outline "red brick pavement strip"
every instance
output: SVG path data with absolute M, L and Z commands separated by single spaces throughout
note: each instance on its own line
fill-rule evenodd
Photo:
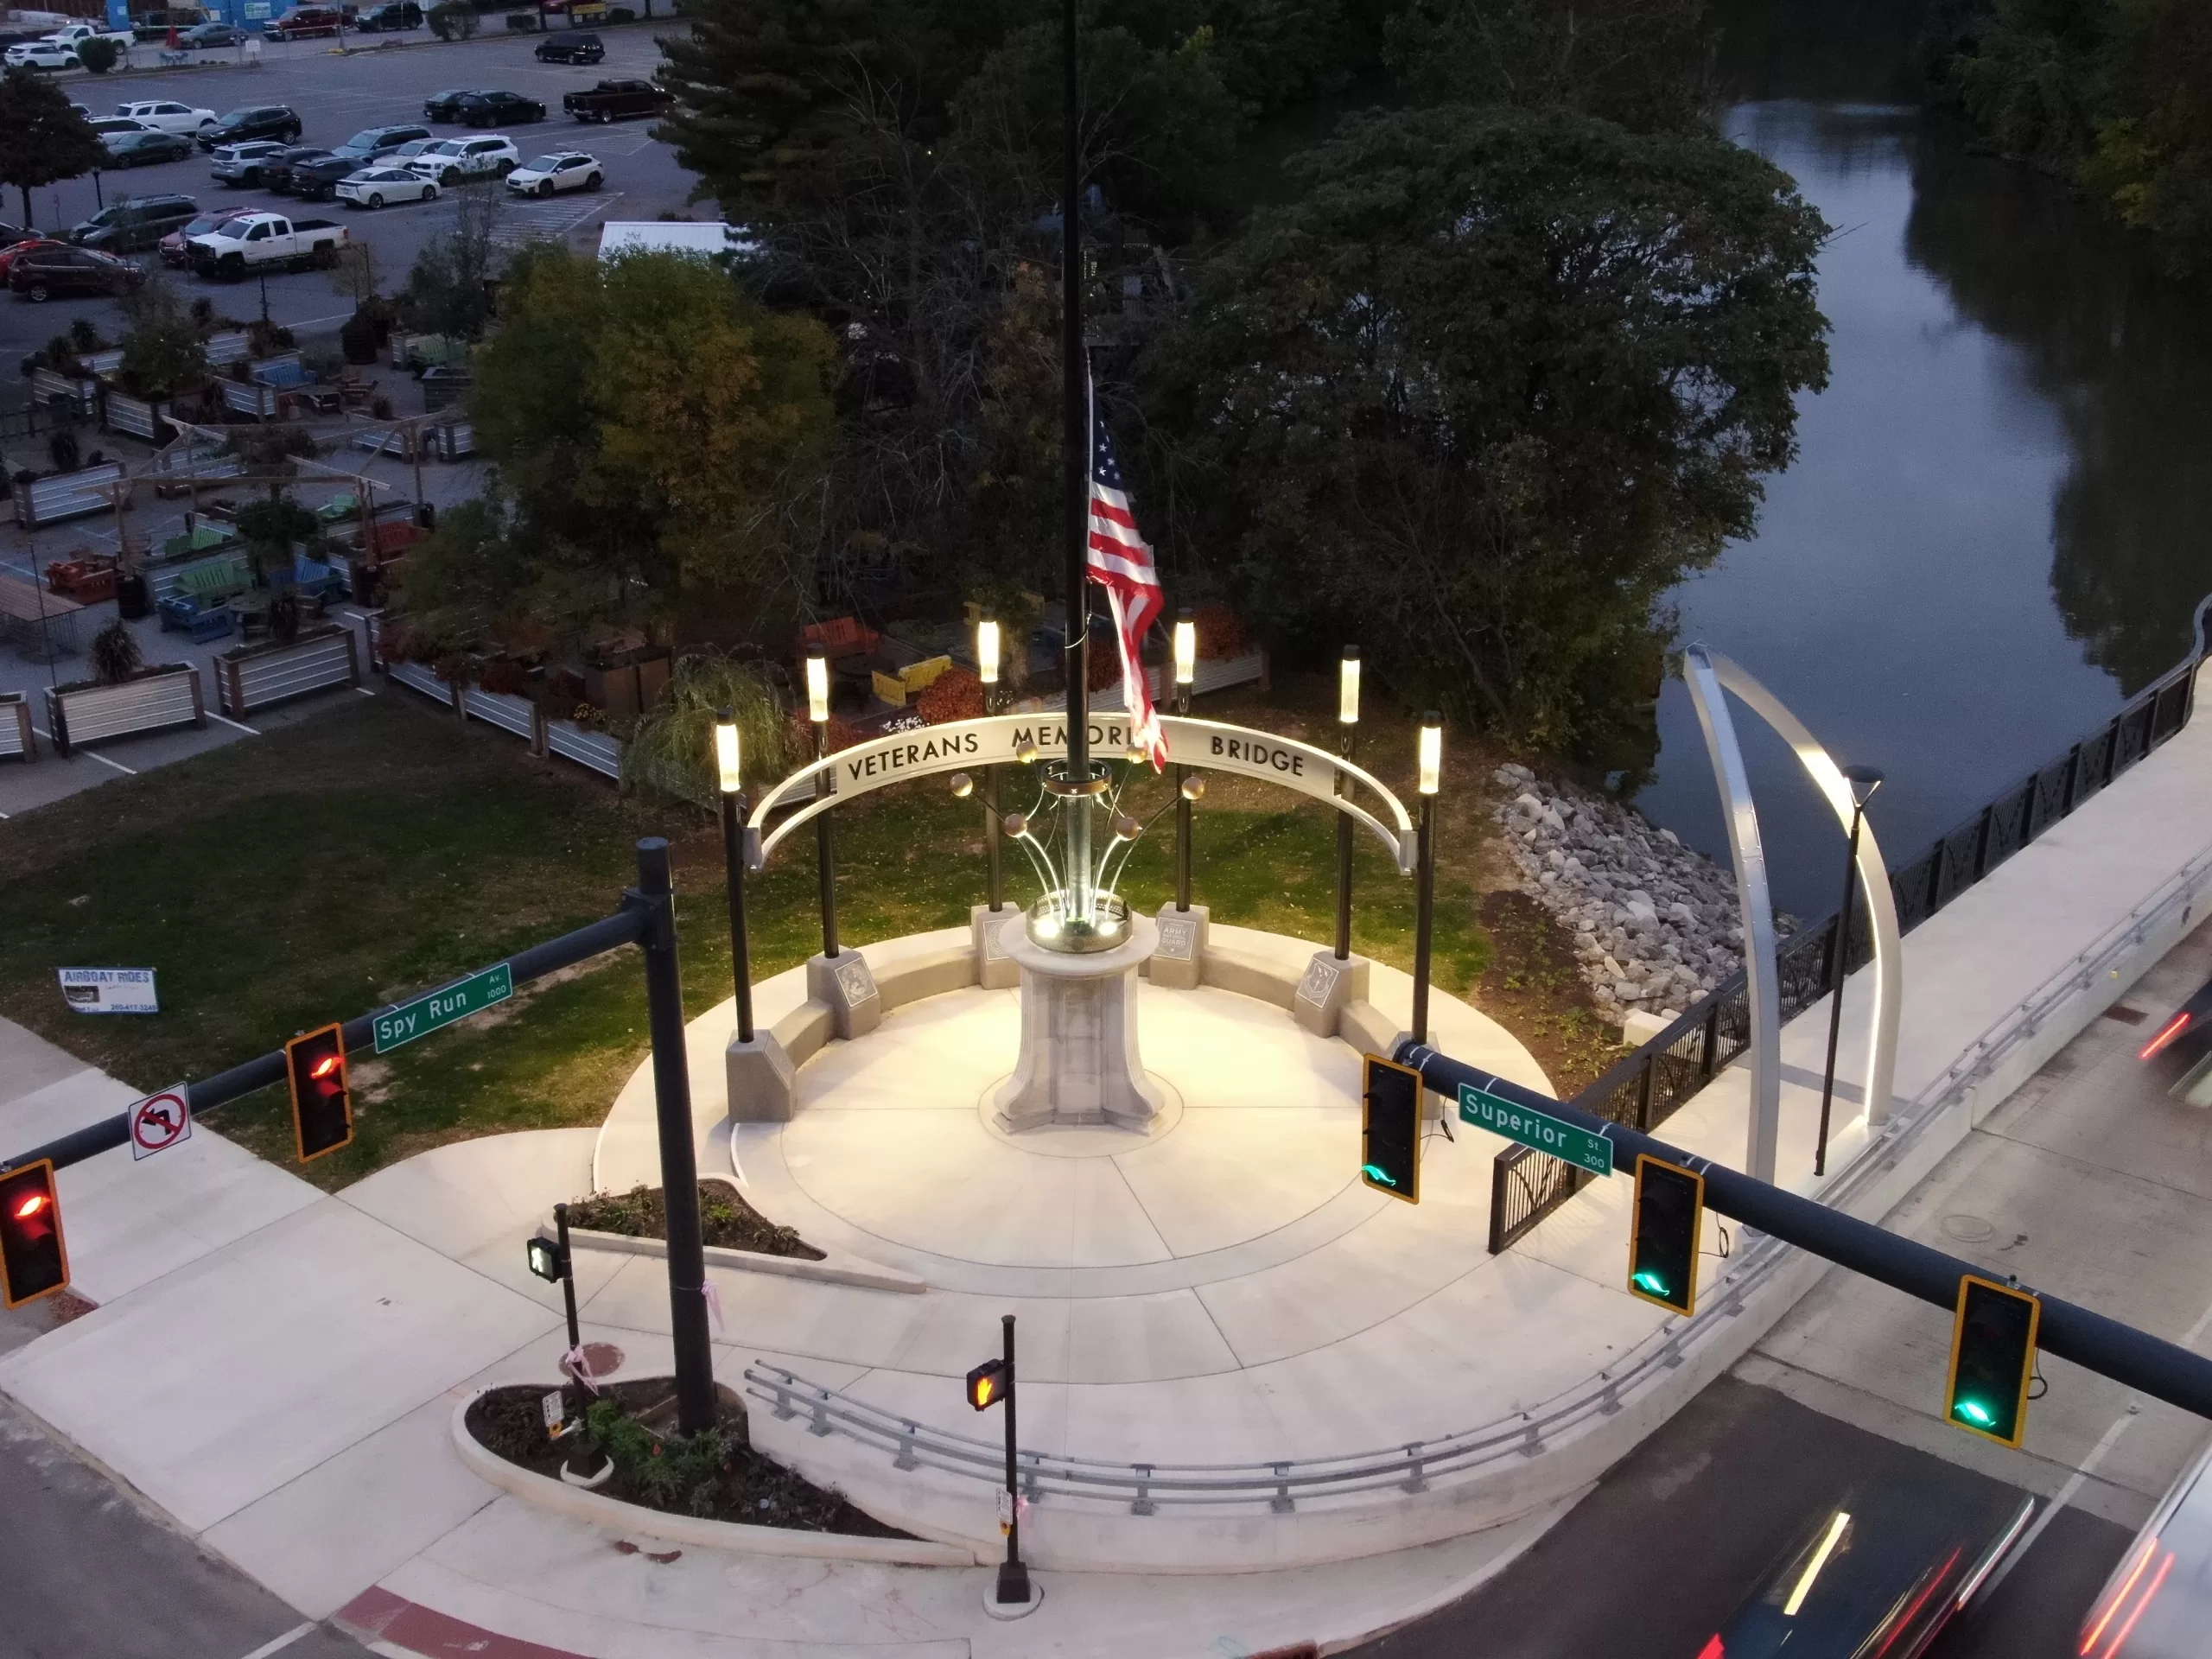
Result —
M 431 1659 L 447 1659 L 448 1656 L 467 1656 L 467 1659 L 583 1659 L 583 1656 L 488 1630 L 404 1599 L 378 1586 L 371 1586 L 335 1614 L 333 1621 L 361 1640 L 385 1642 Z

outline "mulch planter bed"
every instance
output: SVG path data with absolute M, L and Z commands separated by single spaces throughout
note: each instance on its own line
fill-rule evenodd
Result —
M 773 1224 L 763 1217 L 726 1183 L 702 1179 L 697 1187 L 703 1244 L 772 1255 L 814 1260 L 824 1259 L 824 1252 L 804 1243 L 795 1229 Z M 663 1189 L 639 1185 L 623 1194 L 602 1193 L 569 1205 L 569 1224 L 573 1227 L 632 1237 L 666 1239 L 666 1217 Z
M 590 1435 L 583 1461 L 596 1468 L 611 1452 L 616 1471 L 598 1491 L 601 1494 L 666 1513 L 704 1519 L 883 1539 L 907 1539 L 912 1535 L 887 1526 L 750 1448 L 743 1408 L 726 1402 L 719 1427 L 719 1459 L 703 1448 L 688 1446 L 671 1429 L 664 1434 L 646 1426 L 662 1416 L 653 1410 L 672 1401 L 673 1382 L 666 1377 L 632 1381 L 603 1386 L 588 1421 L 607 1432 L 575 1431 L 559 1442 L 548 1438 L 541 1406 L 547 1388 L 525 1384 L 493 1388 L 479 1397 L 467 1408 L 465 1423 L 470 1433 L 493 1455 L 547 1478 L 558 1479 L 576 1433 Z

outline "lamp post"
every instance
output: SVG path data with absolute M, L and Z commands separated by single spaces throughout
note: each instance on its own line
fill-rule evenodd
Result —
M 1192 830 L 1192 797 L 1185 789 L 1188 769 L 1179 761 L 1174 769 L 1177 823 L 1176 906 L 1179 912 L 1190 910 Z M 1194 683 L 1197 640 L 1193 613 L 1189 607 L 1182 608 L 1172 635 L 1176 713 L 1187 717 L 1192 690 Z
M 1439 714 L 1431 711 L 1421 715 L 1417 754 L 1420 814 L 1418 831 L 1417 905 L 1412 1021 L 1412 1038 L 1416 1044 L 1427 1042 L 1434 882 L 1434 807 L 1440 779 L 1441 724 Z
M 825 808 L 817 817 L 817 856 L 823 956 L 833 959 L 840 954 L 836 910 L 834 836 L 831 810 Z M 826 759 L 828 753 L 828 726 L 830 716 L 829 666 L 821 645 L 810 646 L 805 663 L 805 677 L 810 720 L 814 727 L 817 761 Z M 823 793 L 834 792 L 834 772 L 826 766 L 817 772 L 817 790 Z
M 1063 0 L 1062 301 L 1064 497 L 1065 759 L 1061 781 L 1071 788 L 1064 810 L 1063 913 L 1067 922 L 1085 927 L 1092 921 L 1091 811 L 1087 671 L 1089 613 L 1087 563 L 1091 474 L 1088 366 L 1084 341 L 1078 34 L 1076 0 Z
M 985 825 L 988 880 L 988 908 L 995 916 L 1002 909 L 1002 853 L 1000 828 L 1000 766 L 995 762 L 986 767 Z M 979 620 L 977 631 L 977 660 L 986 716 L 998 714 L 1001 639 L 1000 623 L 988 613 Z
M 1336 922 L 1333 955 L 1338 961 L 1348 960 L 1351 953 L 1351 897 L 1354 823 L 1349 814 L 1340 810 L 1337 813 L 1337 864 Z M 1347 761 L 1354 758 L 1359 715 L 1361 660 L 1357 645 L 1344 646 L 1340 663 L 1339 700 L 1339 753 Z M 1336 781 L 1338 796 L 1350 794 L 1349 781 L 1340 771 Z
M 1856 765 L 1842 769 L 1854 804 L 1850 826 L 1842 901 L 1832 936 L 1828 966 L 1832 986 L 1831 1020 L 1827 1040 L 1816 1145 L 1815 1175 L 1824 1175 L 1834 1084 L 1846 978 L 1849 966 L 1850 934 L 1856 897 L 1856 860 L 1866 805 L 1885 779 L 1880 770 Z
M 741 1043 L 750 1043 L 754 1037 L 749 957 L 749 944 L 745 909 L 744 864 L 741 854 L 741 823 L 747 811 L 741 781 L 741 741 L 734 710 L 726 707 L 718 712 L 715 730 L 715 750 L 722 817 L 736 1015 L 736 1037 Z

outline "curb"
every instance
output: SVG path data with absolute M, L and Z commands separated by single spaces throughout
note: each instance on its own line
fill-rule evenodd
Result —
M 464 1465 L 478 1477 L 530 1503 L 607 1530 L 732 1553 L 920 1567 L 970 1568 L 979 1564 L 972 1549 L 921 1540 L 876 1539 L 707 1520 L 652 1510 L 531 1472 L 493 1454 L 469 1434 L 464 1421 L 470 1406 L 486 1389 L 475 1389 L 456 1406 L 450 1421 L 451 1439 Z
M 925 1279 L 897 1269 L 883 1267 L 835 1249 L 827 1249 L 822 1260 L 779 1256 L 732 1248 L 704 1245 L 703 1255 L 709 1266 L 903 1294 L 924 1294 L 929 1287 Z M 607 1252 L 665 1259 L 665 1240 L 613 1234 L 570 1224 L 571 1245 Z M 557 1238 L 557 1224 L 550 1211 L 541 1216 L 537 1236 L 550 1242 Z M 699 1179 L 720 1181 L 736 1192 L 736 1184 L 724 1177 L 707 1173 Z

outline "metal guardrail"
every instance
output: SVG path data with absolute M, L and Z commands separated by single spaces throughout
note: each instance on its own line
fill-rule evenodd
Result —
M 2198 658 L 2194 656 L 2139 694 L 2100 730 L 1981 809 L 1891 877 L 1901 932 L 1918 925 L 2182 729 L 2190 719 Z M 1650 1132 L 1706 1084 L 1713 1074 L 1750 1046 L 1747 978 L 1742 969 L 1575 1096 L 1572 1103 L 1590 1114 Z M 1515 1146 L 1498 1154 L 1493 1164 L 1490 1250 L 1502 1252 L 1569 1200 L 1586 1184 L 1571 1167 L 1530 1148 Z M 1827 996 L 1834 985 L 1836 918 L 1834 914 L 1794 934 L 1778 950 L 1783 1022 Z M 1871 931 L 1854 926 L 1851 969 L 1871 958 Z

